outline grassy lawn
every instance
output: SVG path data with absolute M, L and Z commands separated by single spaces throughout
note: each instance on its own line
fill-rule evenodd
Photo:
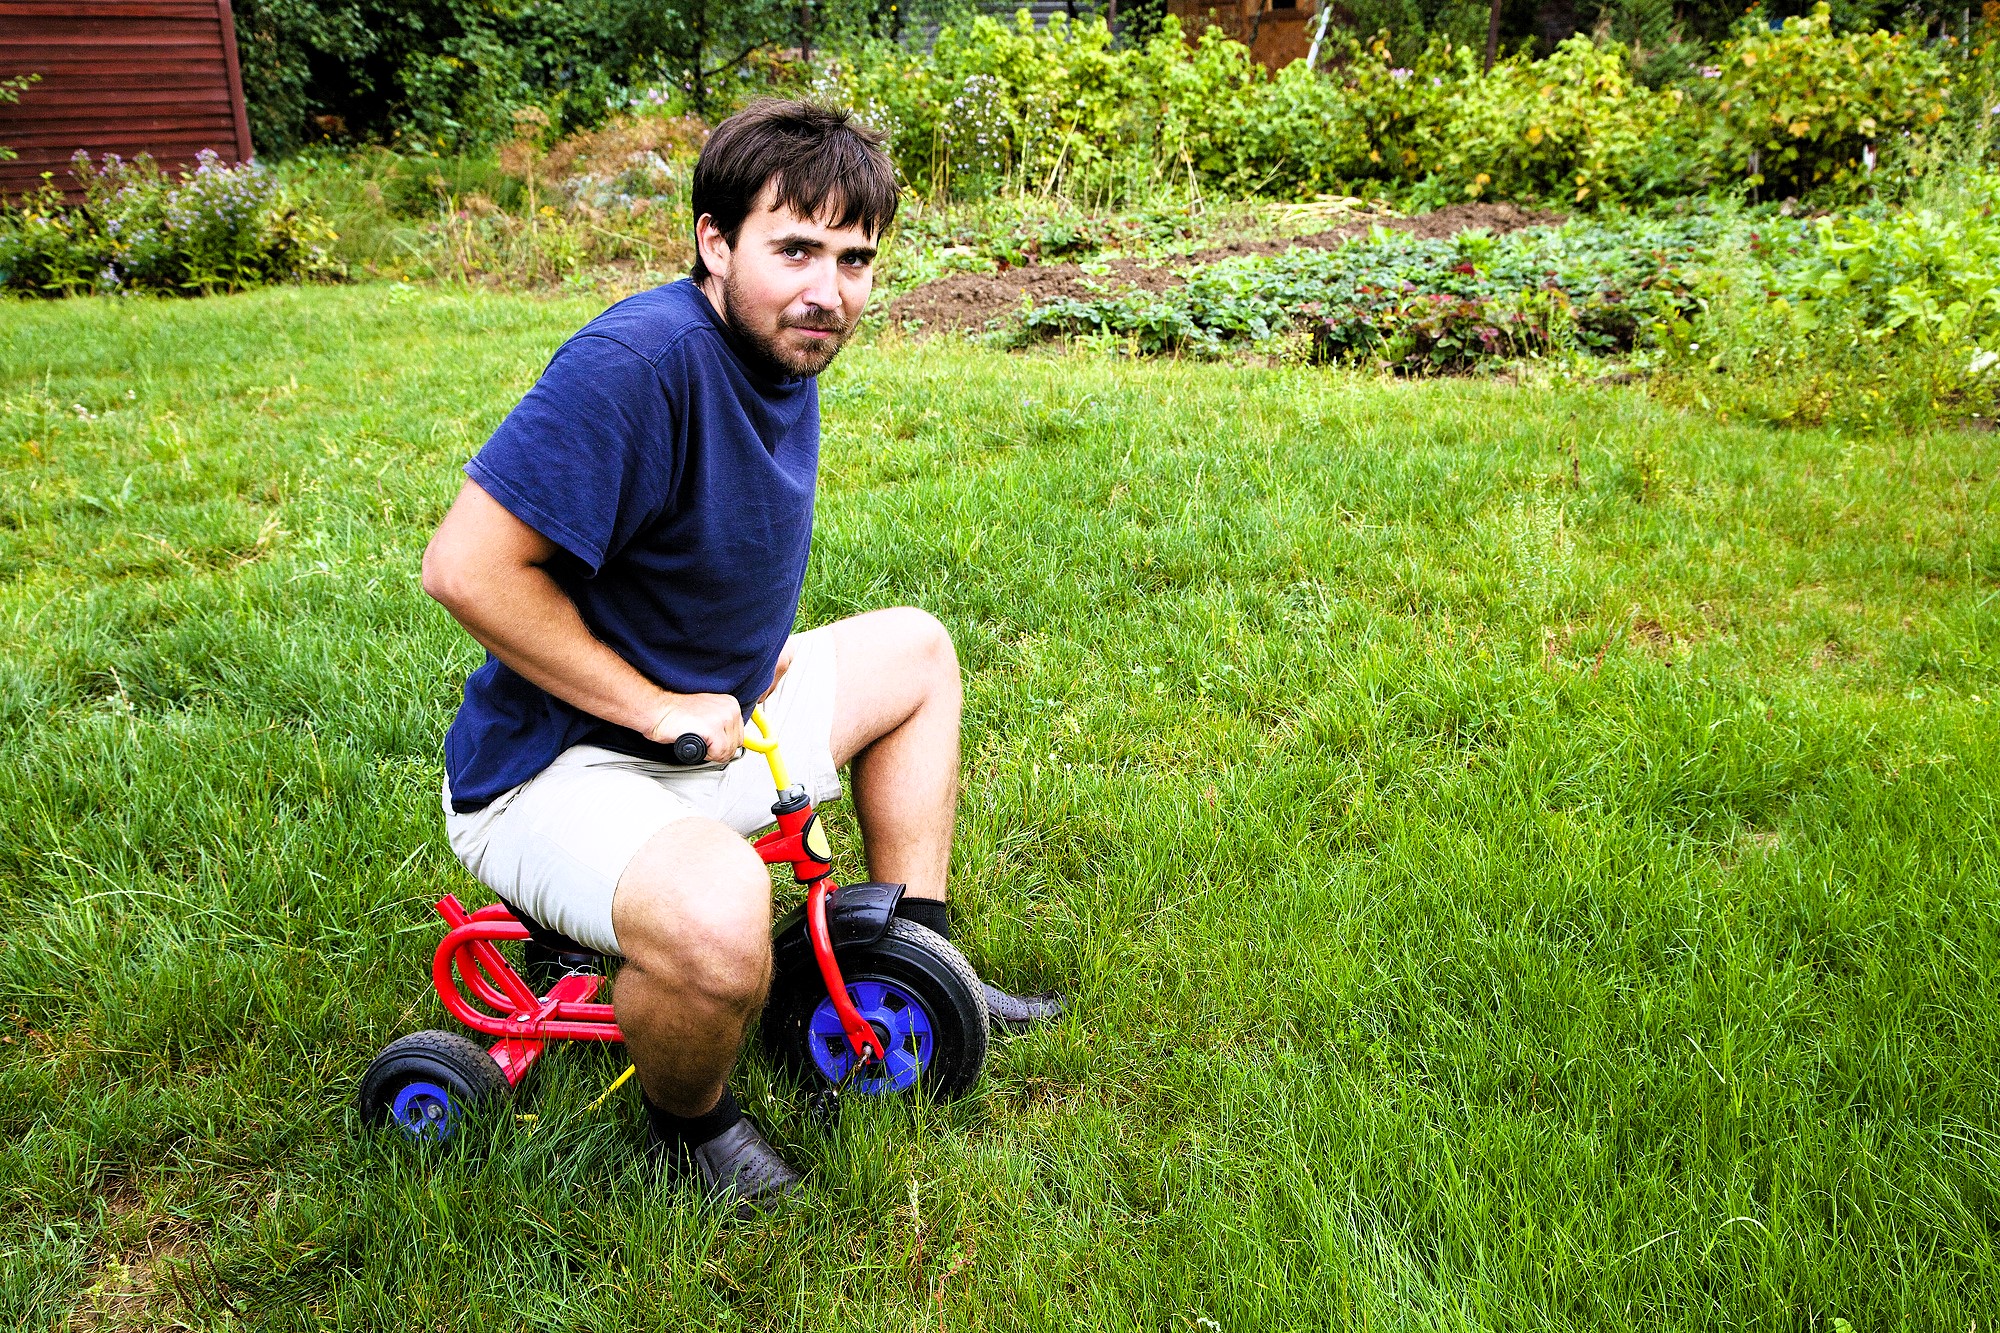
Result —
M 1369 381 L 1318 371 L 1014 357 L 944 345 L 857 348 L 828 377 L 819 535 L 803 620 L 911 601 L 955 631 L 970 689 L 956 890 L 963 947 L 998 980 L 1067 987 L 1074 1018 L 997 1050 L 978 1092 L 952 1107 L 851 1107 L 829 1132 L 752 1056 L 739 1086 L 774 1138 L 812 1172 L 811 1209 L 735 1225 L 648 1179 L 635 1095 L 587 1109 L 623 1063 L 609 1050 L 558 1049 L 515 1103 L 437 1154 L 360 1132 L 349 1105 L 359 1070 L 390 1037 L 445 1022 L 426 982 L 440 892 L 484 900 L 444 847 L 437 805 L 440 741 L 474 647 L 416 587 L 417 558 L 456 472 L 589 306 L 369 287 L 165 303 L 84 300 L 0 309 L 0 1325 L 404 1328 L 1834 1328 L 1990 1328 L 2000 1315 L 2000 810 L 2000 548 L 1994 435 L 1862 439 L 1741 428 L 1672 413 L 1636 393 Z

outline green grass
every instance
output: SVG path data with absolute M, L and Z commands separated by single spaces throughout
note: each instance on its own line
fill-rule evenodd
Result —
M 751 1058 L 744 1095 L 812 1179 L 811 1209 L 741 1226 L 648 1181 L 633 1097 L 586 1110 L 620 1065 L 609 1050 L 558 1050 L 514 1106 L 433 1155 L 360 1132 L 349 1106 L 361 1067 L 392 1036 L 443 1020 L 426 982 L 438 893 L 484 898 L 448 855 L 436 805 L 440 742 L 473 646 L 416 587 L 419 550 L 472 452 L 589 306 L 366 287 L 172 303 L 82 300 L 0 310 L 0 1324 L 406 1328 L 1797 1328 L 1989 1328 L 2000 1315 L 2000 895 L 1994 693 L 2000 690 L 2000 547 L 1992 435 L 1847 438 L 1716 425 L 1626 392 L 1372 381 L 1312 370 L 1016 357 L 942 344 L 856 348 L 828 375 L 821 521 L 804 620 L 911 601 L 952 626 L 970 687 L 956 888 L 966 951 L 998 980 L 1066 987 L 1075 1016 L 997 1050 L 979 1091 L 953 1107 L 854 1107 L 827 1133 Z

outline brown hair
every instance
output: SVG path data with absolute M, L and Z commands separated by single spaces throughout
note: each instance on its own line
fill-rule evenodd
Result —
M 759 99 L 718 126 L 706 141 L 695 167 L 691 191 L 694 219 L 706 214 L 733 247 L 745 219 L 767 185 L 775 186 L 773 204 L 805 218 L 818 218 L 831 207 L 838 209 L 832 225 L 845 228 L 858 222 L 871 236 L 879 236 L 895 216 L 899 200 L 894 168 L 884 149 L 884 136 L 854 121 L 849 112 L 808 102 Z M 698 283 L 710 276 L 697 250 L 689 275 Z

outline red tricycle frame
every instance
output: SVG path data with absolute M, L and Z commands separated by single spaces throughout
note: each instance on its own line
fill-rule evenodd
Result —
M 454 895 L 446 894 L 435 907 L 450 928 L 433 956 L 432 983 L 446 1009 L 467 1028 L 500 1039 L 488 1050 L 510 1085 L 518 1085 L 552 1040 L 622 1042 L 612 1005 L 594 999 L 605 977 L 573 972 L 539 997 L 499 951 L 498 943 L 530 939 L 530 930 L 501 902 L 468 913 Z M 745 746 L 762 754 L 770 765 L 778 800 L 772 809 L 778 825 L 752 844 L 766 864 L 790 864 L 796 880 L 806 886 L 805 922 L 815 961 L 851 1050 L 862 1068 L 886 1059 L 882 1038 L 857 1011 L 840 971 L 827 925 L 829 904 L 840 887 L 831 878 L 831 849 L 805 790 L 792 787 L 760 709 L 750 718 L 760 735 L 744 739 Z

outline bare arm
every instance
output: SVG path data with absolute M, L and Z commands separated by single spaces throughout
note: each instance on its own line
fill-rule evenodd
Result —
M 691 731 L 706 737 L 712 755 L 727 756 L 739 747 L 742 727 L 740 706 L 732 696 L 715 694 L 678 695 L 653 683 L 590 632 L 574 605 L 544 567 L 559 549 L 468 479 L 433 536 L 422 562 L 422 586 L 490 653 L 533 684 L 582 711 L 660 741 Z

